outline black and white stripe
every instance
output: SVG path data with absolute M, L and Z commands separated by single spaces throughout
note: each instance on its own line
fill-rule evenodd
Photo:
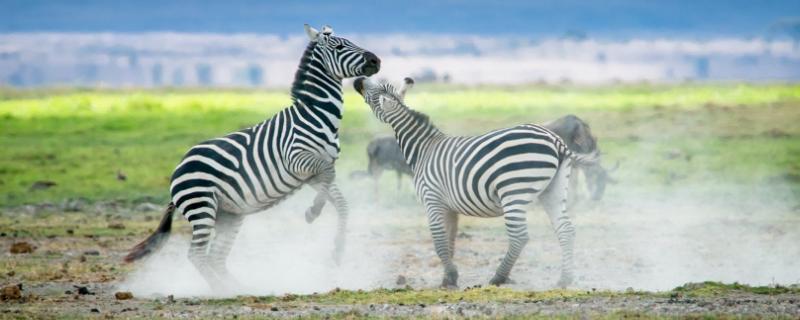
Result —
M 458 274 L 452 259 L 454 253 L 458 214 L 481 217 L 503 217 L 510 240 L 509 250 L 490 283 L 498 285 L 507 282 L 512 267 L 528 239 L 526 213 L 530 204 L 537 199 L 541 202 L 552 223 L 562 249 L 562 272 L 559 285 L 565 286 L 573 280 L 573 245 L 575 230 L 566 212 L 566 203 L 570 161 L 593 161 L 590 157 L 580 158 L 572 154 L 561 139 L 551 131 L 541 126 L 529 124 L 496 130 L 482 135 L 469 137 L 453 137 L 440 132 L 425 115 L 410 109 L 402 103 L 402 94 L 388 83 L 376 83 L 368 79 L 356 79 L 356 90 L 362 93 L 378 119 L 390 125 L 405 157 L 413 172 L 415 189 L 426 209 L 436 251 L 443 263 L 445 274 L 442 285 L 447 287 L 456 286 Z M 414 82 L 407 78 L 407 85 Z
M 189 257 L 213 289 L 226 289 L 234 283 L 228 272 L 225 261 L 245 215 L 262 211 L 278 203 L 307 182 L 318 192 L 313 204 L 305 214 L 309 223 L 318 215 L 327 200 L 333 203 L 339 216 L 334 255 L 337 263 L 343 249 L 348 207 L 334 181 L 335 176 L 334 165 L 340 151 L 338 130 L 342 116 L 342 79 L 362 75 L 372 75 L 379 70 L 380 60 L 373 54 L 358 47 L 346 39 L 333 36 L 330 27 L 324 27 L 321 32 L 305 26 L 311 40 L 304 52 L 291 89 L 293 104 L 267 120 L 252 127 L 200 143 L 189 150 L 172 175 L 170 190 L 174 211 L 181 213 L 193 227 Z M 141 256 L 134 250 L 129 257 L 133 260 Z

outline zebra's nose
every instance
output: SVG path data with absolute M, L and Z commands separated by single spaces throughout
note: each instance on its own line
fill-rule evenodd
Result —
M 371 52 L 365 52 L 364 55 L 364 57 L 368 64 L 379 67 L 380 65 L 381 60 L 374 54 Z

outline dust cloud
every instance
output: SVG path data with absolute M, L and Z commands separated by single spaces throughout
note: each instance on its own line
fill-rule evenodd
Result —
M 582 201 L 572 209 L 577 232 L 575 254 L 577 282 L 571 288 L 607 290 L 668 290 L 689 282 L 713 281 L 736 282 L 753 285 L 800 284 L 800 231 L 799 206 L 790 184 L 781 181 L 763 182 L 741 185 L 710 181 L 706 184 L 674 183 L 657 188 L 641 189 L 634 178 L 644 166 L 629 162 L 617 173 L 620 183 L 611 186 L 601 202 Z M 342 265 L 336 266 L 331 258 L 336 218 L 334 208 L 327 206 L 318 220 L 310 225 L 305 223 L 303 213 L 313 194 L 306 188 L 274 209 L 247 217 L 228 262 L 231 272 L 245 286 L 232 293 L 236 295 L 257 295 L 306 294 L 336 289 L 368 289 L 410 286 L 417 288 L 436 288 L 441 280 L 442 268 L 434 252 L 423 209 L 416 201 L 409 180 L 395 193 L 394 174 L 386 174 L 380 204 L 372 199 L 371 181 L 340 180 L 351 207 L 347 247 Z M 186 257 L 188 244 L 188 225 L 179 217 L 173 235 L 165 248 L 141 264 L 119 287 L 140 296 L 215 296 Z M 501 219 L 462 218 L 456 243 L 455 261 L 460 273 L 459 287 L 487 284 L 504 253 L 508 243 Z M 560 249 L 544 212 L 535 205 L 528 214 L 530 240 L 512 272 L 512 288 L 530 290 L 554 289 L 559 275 Z

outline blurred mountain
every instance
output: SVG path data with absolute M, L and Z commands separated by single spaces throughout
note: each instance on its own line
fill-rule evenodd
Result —
M 650 37 L 683 37 L 702 38 L 726 36 L 750 37 L 784 33 L 774 25 L 800 15 L 800 0 L 697 0 L 661 1 L 615 0 L 598 1 L 564 0 L 524 1 L 520 0 L 482 1 L 407 0 L 401 1 L 269 1 L 247 0 L 215 1 L 191 0 L 142 0 L 136 1 L 106 0 L 0 0 L 0 32 L 146 32 L 161 31 L 227 33 L 265 33 L 285 36 L 302 32 L 302 23 L 329 24 L 346 33 L 372 34 L 385 33 L 437 33 L 491 35 L 523 35 L 527 37 L 549 37 L 619 39 Z
M 655 82 L 676 83 L 687 81 L 729 81 L 766 82 L 800 80 L 800 46 L 791 40 L 756 38 L 717 38 L 704 40 L 660 39 L 601 40 L 565 38 L 539 40 L 517 36 L 435 35 L 404 34 L 357 35 L 349 36 L 355 43 L 376 53 L 383 61 L 379 76 L 394 80 L 411 75 L 421 81 L 435 81 L 467 84 L 578 83 L 590 84 Z M 148 33 L 22 33 L 0 34 L 0 84 L 20 87 L 57 86 L 142 87 L 183 86 L 216 87 L 284 87 L 291 84 L 301 53 L 308 41 L 305 35 L 236 34 L 152 32 Z

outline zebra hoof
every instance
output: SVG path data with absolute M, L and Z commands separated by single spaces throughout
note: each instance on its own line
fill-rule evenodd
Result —
M 562 275 L 556 285 L 558 288 L 565 289 L 570 285 L 573 284 L 573 277 L 569 276 L 566 276 Z
M 447 270 L 445 271 L 445 275 L 443 279 L 440 287 L 443 289 L 453 290 L 458 289 L 457 282 L 458 277 L 458 273 L 457 270 L 453 269 L 454 270 Z
M 313 207 L 312 208 L 308 208 L 305 213 L 305 219 L 308 224 L 310 224 L 314 222 L 319 216 L 321 212 L 321 210 L 316 210 L 315 211 Z
M 490 285 L 496 286 L 500 286 L 504 284 L 515 284 L 515 282 L 508 277 L 506 276 L 499 276 L 495 275 L 490 281 Z

